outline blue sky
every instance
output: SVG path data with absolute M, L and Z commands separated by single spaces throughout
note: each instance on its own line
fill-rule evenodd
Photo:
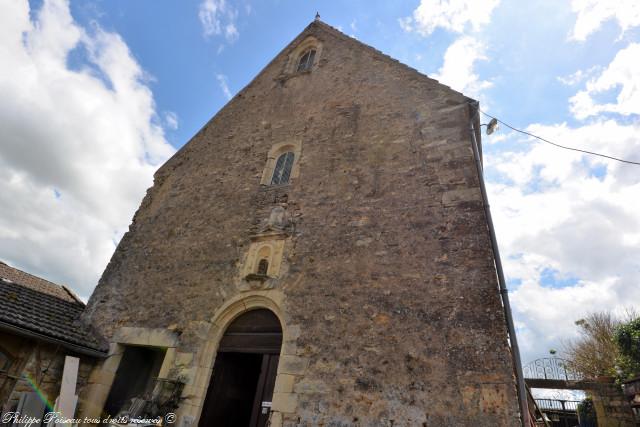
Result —
M 71 2 L 71 12 L 80 25 L 89 29 L 95 22 L 104 30 L 121 34 L 136 59 L 153 80 L 149 83 L 159 112 L 173 111 L 178 115 L 180 127 L 167 133 L 167 138 L 173 146 L 180 147 L 228 100 L 220 86 L 220 80 L 211 76 L 224 75 L 232 95 L 243 87 L 320 12 L 323 21 L 429 75 L 437 73 L 447 48 L 460 34 L 438 27 L 427 37 L 415 32 L 404 31 L 397 20 L 411 16 L 420 2 L 376 2 L 364 1 L 330 2 L 311 1 L 235 2 L 212 2 L 226 5 L 235 15 L 231 19 L 225 11 L 217 17 L 223 25 L 232 22 L 238 31 L 235 37 L 213 34 L 206 36 L 198 15 L 202 1 L 103 1 Z M 537 123 L 575 122 L 566 101 L 575 92 L 556 78 L 609 63 L 619 49 L 638 37 L 638 31 L 634 29 L 620 36 L 620 29 L 614 20 L 605 21 L 594 36 L 584 43 L 567 40 L 577 18 L 569 2 L 547 0 L 527 4 L 503 1 L 493 10 L 491 22 L 475 35 L 484 43 L 483 53 L 488 60 L 476 62 L 476 70 L 482 77 L 494 81 L 494 86 L 482 92 L 493 113 L 506 117 L 515 125 L 525 127 L 535 118 Z M 35 11 L 42 1 L 31 1 Z M 611 89 L 609 96 L 614 98 L 616 91 Z
M 201 1 L 162 2 L 146 1 L 123 1 L 71 2 L 72 14 L 85 28 L 95 21 L 105 30 L 116 32 L 124 38 L 135 57 L 154 80 L 151 84 L 158 111 L 175 111 L 180 119 L 180 127 L 166 135 L 174 147 L 180 147 L 217 111 L 228 101 L 216 76 L 224 75 L 232 95 L 250 82 L 261 69 L 312 21 L 317 10 L 321 12 L 323 20 L 351 34 L 363 34 L 363 41 L 387 52 L 394 51 L 399 55 L 404 51 L 402 42 L 395 37 L 401 31 L 396 18 L 411 13 L 410 3 L 400 8 L 382 3 L 354 2 L 338 3 L 281 1 L 267 2 L 227 2 L 227 8 L 234 10 L 235 18 L 229 18 L 225 12 L 218 18 L 224 23 L 233 22 L 239 32 L 236 39 L 214 34 L 206 36 L 198 15 Z
M 158 112 L 174 111 L 180 119 L 180 127 L 167 133 L 168 141 L 177 148 L 183 145 L 227 100 L 218 80 L 211 76 L 224 75 L 232 95 L 245 85 L 321 11 L 323 21 L 429 75 L 436 73 L 448 46 L 457 38 L 457 33 L 438 28 L 427 37 L 403 30 L 397 21 L 411 15 L 419 2 L 372 2 L 368 1 L 326 2 L 315 1 L 225 2 L 236 16 L 230 19 L 224 11 L 218 18 L 225 24 L 233 21 L 238 36 L 230 38 L 222 34 L 205 36 L 198 14 L 201 1 L 119 1 L 71 2 L 71 11 L 78 23 L 88 29 L 96 21 L 104 30 L 121 34 L 139 63 L 153 78 L 149 85 L 153 92 Z M 576 18 L 568 2 L 545 1 L 523 6 L 517 2 L 503 2 L 494 10 L 492 22 L 483 30 L 481 38 L 485 43 L 485 55 L 491 59 L 477 63 L 477 72 L 497 83 L 484 94 L 491 100 L 496 114 L 507 114 L 512 123 L 525 127 L 533 116 L 540 122 L 572 120 L 565 100 L 574 93 L 555 78 L 610 62 L 617 49 L 624 46 L 626 37 L 613 43 L 620 31 L 612 20 L 604 24 L 597 37 L 587 43 L 557 43 L 566 39 Z M 35 11 L 41 2 L 32 1 Z
M 640 161 L 640 10 L 634 0 L 541 0 L 528 3 L 514 0 L 314 1 L 197 0 L 189 1 L 139 0 L 68 1 L 64 0 L 0 0 L 0 159 L 0 202 L 15 208 L 0 213 L 0 260 L 71 287 L 87 299 L 146 191 L 158 166 L 191 138 L 222 106 L 320 13 L 325 22 L 481 102 L 481 108 L 504 121 L 563 144 Z M 483 139 L 486 180 L 525 362 L 545 354 L 576 334 L 573 322 L 592 310 L 622 311 L 640 302 L 640 168 L 554 148 L 504 128 Z

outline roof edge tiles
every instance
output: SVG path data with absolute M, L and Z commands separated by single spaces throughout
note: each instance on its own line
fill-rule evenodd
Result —
M 84 304 L 72 291 L 68 290 L 63 286 L 13 267 L 6 263 L 0 260 L 0 279 L 6 279 L 13 283 L 17 283 L 24 287 L 30 288 L 40 292 L 48 294 L 70 302 L 76 302 Z
M 69 289 L 13 268 L 4 263 L 0 263 L 0 330 L 38 340 L 62 346 L 77 353 L 99 357 L 105 357 L 108 350 L 107 342 L 88 325 L 82 323 L 80 319 L 86 305 Z

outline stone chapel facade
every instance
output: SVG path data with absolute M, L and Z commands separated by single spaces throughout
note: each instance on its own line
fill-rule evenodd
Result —
M 155 174 L 155 179 L 87 305 L 84 318 L 110 341 L 110 356 L 97 365 L 82 396 L 84 416 L 120 411 L 133 390 L 153 390 L 161 382 L 180 384 L 176 425 L 369 426 L 519 426 L 516 384 L 490 239 L 472 147 L 471 122 L 479 127 L 468 98 L 317 20 L 316 19 Z

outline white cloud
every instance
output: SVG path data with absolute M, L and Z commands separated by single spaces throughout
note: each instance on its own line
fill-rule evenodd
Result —
M 164 113 L 164 120 L 166 127 L 172 130 L 177 130 L 179 126 L 179 123 L 177 114 L 173 112 L 169 111 Z
M 574 86 L 579 84 L 589 78 L 594 74 L 600 70 L 600 67 L 595 66 L 585 70 L 578 70 L 571 74 L 565 76 L 561 76 L 555 77 L 559 82 L 567 86 Z
M 225 36 L 228 41 L 234 41 L 239 37 L 239 33 L 234 23 L 228 23 L 225 27 Z
M 479 97 L 482 90 L 492 87 L 491 81 L 481 80 L 474 68 L 477 61 L 489 59 L 483 54 L 487 47 L 475 37 L 469 36 L 469 31 L 477 32 L 490 22 L 492 12 L 499 4 L 500 0 L 422 0 L 410 17 L 400 18 L 399 23 L 402 29 L 407 32 L 416 32 L 426 37 L 438 28 L 462 34 L 446 50 L 443 63 L 439 70 L 432 77 L 458 91 L 474 97 Z
M 620 27 L 623 33 L 633 27 L 640 25 L 640 6 L 637 0 L 573 0 L 571 4 L 573 10 L 577 15 L 576 22 L 572 32 L 571 37 L 576 40 L 585 40 L 588 36 L 596 31 L 608 20 L 615 19 Z
M 406 32 L 410 32 L 414 31 L 413 21 L 413 17 L 403 17 L 405 18 L 400 18 L 399 17 L 398 22 L 402 30 Z
M 0 258 L 15 266 L 71 286 L 84 298 L 89 295 L 128 224 L 145 191 L 152 184 L 152 173 L 175 151 L 166 141 L 156 113 L 152 92 L 146 84 L 145 75 L 120 36 L 95 27 L 90 33 L 76 23 L 70 13 L 68 2 L 63 0 L 45 0 L 32 22 L 28 2 L 11 0 L 3 3 L 0 19 L 0 64 L 0 126 L 3 130 L 0 148 L 0 204 L 5 207 L 0 214 Z M 77 48 L 87 57 L 79 71 L 67 67 L 67 55 Z
M 510 147 L 517 141 L 518 151 L 500 150 L 491 144 L 491 154 L 485 154 L 486 169 L 492 176 L 501 175 L 500 179 L 488 182 L 489 197 L 506 274 L 510 280 L 522 282 L 519 286 L 512 286 L 511 295 L 524 362 L 545 355 L 550 347 L 561 350 L 563 341 L 577 333 L 573 322 L 589 312 L 609 309 L 621 311 L 630 304 L 640 302 L 640 288 L 638 284 L 640 264 L 640 221 L 637 214 L 640 209 L 640 177 L 637 167 L 557 148 L 536 140 L 516 141 L 512 138 Z M 640 125 L 622 125 L 613 120 L 600 120 L 585 126 L 573 128 L 563 124 L 550 126 L 532 125 L 527 130 L 550 140 L 594 151 L 605 152 L 621 157 L 637 158 L 640 151 Z M 543 281 L 541 275 L 556 270 L 554 283 L 563 285 L 553 287 Z M 531 148 L 521 151 L 525 143 Z
M 436 28 L 440 28 L 455 32 L 462 33 L 470 27 L 474 30 L 478 30 L 483 26 L 490 22 L 492 12 L 498 5 L 501 0 L 421 0 L 420 4 L 414 11 L 411 17 L 400 18 L 399 23 L 402 29 L 408 32 L 414 31 L 424 36 L 430 35 Z
M 205 37 L 224 35 L 227 41 L 231 43 L 237 40 L 239 35 L 236 25 L 236 21 L 238 14 L 237 10 L 231 6 L 224 0 L 203 0 L 199 7 L 198 17 L 203 27 L 203 33 Z
M 222 74 L 218 74 L 217 73 L 216 78 L 223 93 L 228 100 L 230 100 L 233 96 L 228 86 L 228 80 L 226 75 Z
M 205 0 L 200 4 L 199 11 L 199 18 L 203 27 L 204 35 L 209 36 L 216 34 L 220 34 L 222 31 L 222 25 L 218 16 L 222 14 L 222 10 L 225 5 L 224 0 L 220 1 L 212 0 Z
M 588 81 L 585 90 L 579 92 L 570 99 L 571 110 L 575 117 L 582 119 L 603 112 L 611 112 L 625 115 L 640 114 L 640 43 L 631 43 L 625 48 L 620 50 L 605 70 L 597 77 Z M 615 103 L 600 103 L 593 98 L 597 95 L 620 88 Z
M 489 88 L 492 84 L 488 81 L 482 81 L 474 70 L 474 66 L 477 61 L 487 59 L 482 52 L 485 50 L 484 44 L 473 38 L 468 36 L 462 36 L 452 43 L 448 48 L 444 56 L 444 62 L 441 68 L 432 77 L 456 90 L 471 96 L 478 96 L 482 90 Z

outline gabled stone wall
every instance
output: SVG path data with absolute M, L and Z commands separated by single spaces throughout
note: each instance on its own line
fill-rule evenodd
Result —
M 182 354 L 180 369 L 189 379 L 180 416 L 188 423 L 196 423 L 211 373 L 218 341 L 227 325 L 243 310 L 260 307 L 272 308 L 283 324 L 284 345 L 274 394 L 272 426 L 516 426 L 519 419 L 513 371 L 488 231 L 470 139 L 469 99 L 319 22 L 312 24 L 156 173 L 155 179 L 91 298 L 84 317 L 114 342 L 121 327 L 164 329 L 179 337 L 174 352 Z M 286 216 L 277 233 L 284 241 L 278 277 L 265 282 L 247 283 L 244 272 L 251 243 L 269 234 L 263 226 L 274 208 L 285 208 Z M 288 141 L 299 144 L 298 172 L 287 186 L 265 186 L 264 171 L 273 148 Z M 310 72 L 292 73 L 290 53 L 311 36 L 320 46 L 315 67 Z

